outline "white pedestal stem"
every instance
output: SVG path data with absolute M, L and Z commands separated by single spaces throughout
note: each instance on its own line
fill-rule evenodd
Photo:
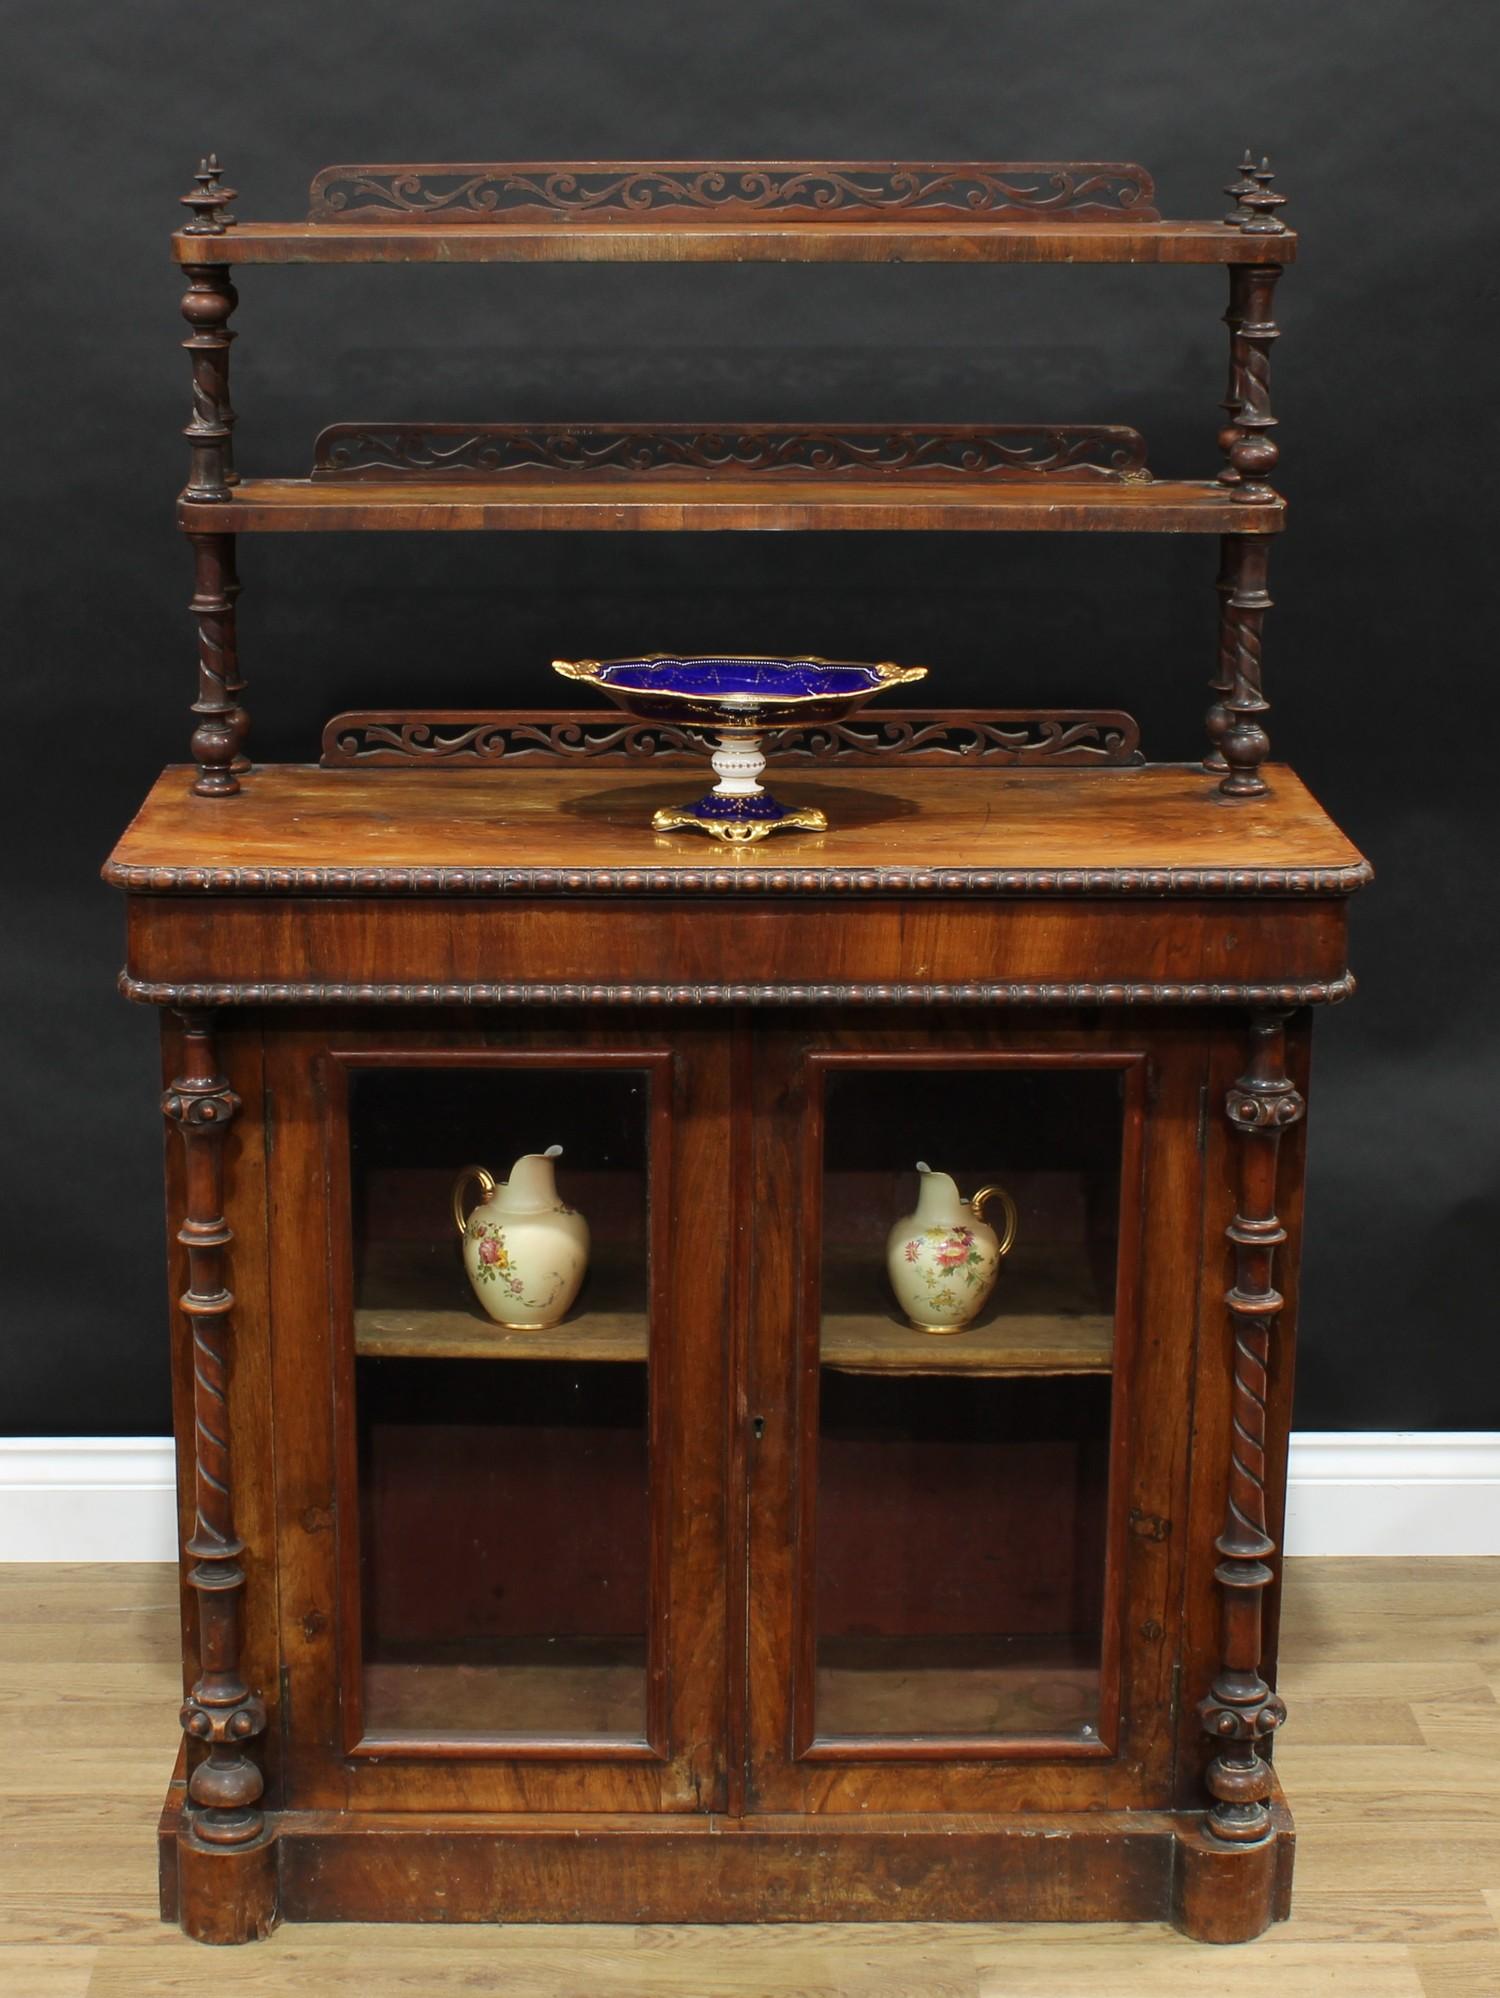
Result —
M 766 765 L 759 734 L 748 733 L 742 736 L 722 739 L 711 759 L 712 766 L 719 780 L 712 794 L 716 796 L 745 797 L 761 794 L 763 788 L 758 780 Z

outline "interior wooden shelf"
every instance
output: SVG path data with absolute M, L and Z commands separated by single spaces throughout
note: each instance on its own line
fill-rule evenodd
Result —
M 1100 1672 L 1097 1643 L 1066 1635 L 1050 1637 L 824 1637 L 818 1644 L 815 1709 L 818 1738 L 900 1736 L 962 1737 L 1001 1734 L 1077 1734 L 1098 1724 Z
M 1295 234 L 1248 235 L 1237 227 L 1206 221 L 1062 221 L 1009 217 L 984 221 L 742 220 L 560 220 L 488 224 L 464 221 L 441 224 L 412 220 L 300 223 L 242 222 L 209 239 L 179 231 L 173 238 L 174 255 L 182 264 L 473 263 L 516 262 L 804 263 L 1151 264 L 1200 265 L 1293 261 Z
M 355 1314 L 355 1350 L 359 1356 L 616 1362 L 645 1362 L 650 1338 L 642 1266 L 596 1255 L 577 1304 L 561 1325 L 542 1331 L 513 1331 L 491 1320 L 474 1300 L 454 1242 L 437 1244 L 399 1244 L 366 1251 L 360 1267 Z
M 877 1253 L 865 1261 L 840 1259 L 829 1265 L 821 1347 L 823 1365 L 841 1372 L 910 1375 L 961 1373 L 977 1376 L 1108 1373 L 1112 1365 L 1112 1317 L 1085 1308 L 1088 1300 L 1068 1274 L 1024 1262 L 1005 1272 L 986 1313 L 958 1335 L 935 1336 L 906 1325 L 889 1301 Z M 643 1289 L 640 1269 L 606 1258 L 595 1260 L 577 1306 L 561 1325 L 544 1331 L 514 1331 L 493 1322 L 470 1298 L 456 1253 L 446 1244 L 396 1246 L 368 1252 L 361 1267 L 355 1316 L 355 1351 L 362 1357 L 513 1359 L 545 1361 L 644 1362 L 649 1352 L 648 1313 L 631 1301 Z
M 1075 1733 L 1098 1722 L 1099 1658 L 1084 1639 L 1065 1637 L 836 1638 L 820 1642 L 816 1678 L 816 1712 L 819 1737 L 948 1736 Z M 458 1741 L 527 1733 L 638 1738 L 644 1729 L 645 1645 L 627 1639 L 569 1638 L 477 1641 L 430 1649 L 429 1656 L 369 1660 L 364 1671 L 364 1718 L 368 1736 Z
M 180 501 L 179 524 L 189 532 L 584 530 L 625 531 L 869 531 L 1120 532 L 1264 534 L 1281 530 L 1284 502 L 1241 504 L 1217 481 L 1072 484 L 1038 479 L 1012 483 L 950 480 L 928 484 L 879 478 L 820 481 L 706 475 L 703 479 L 514 477 L 463 481 L 248 479 L 235 486 L 229 501 Z
M 452 1740 L 500 1735 L 554 1734 L 639 1739 L 644 1735 L 647 1663 L 645 1643 L 628 1639 L 569 1636 L 552 1639 L 475 1640 L 428 1648 L 428 1655 L 367 1661 L 364 1676 L 364 1718 L 367 1735 Z
M 863 1257 L 831 1257 L 825 1267 L 821 1349 L 823 1367 L 845 1373 L 906 1375 L 961 1374 L 977 1377 L 1110 1373 L 1113 1363 L 1113 1317 L 1100 1311 L 1080 1277 L 1081 1257 L 1014 1256 L 1008 1261 L 985 1312 L 958 1333 L 934 1335 L 908 1325 L 893 1305 L 878 1249 Z

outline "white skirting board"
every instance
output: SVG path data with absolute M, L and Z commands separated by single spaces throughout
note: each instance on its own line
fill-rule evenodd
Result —
M 1302 1432 L 1292 1436 L 1286 1552 L 1292 1555 L 1500 1555 L 1500 1432 Z M 171 1441 L 163 1438 L 0 1439 L 0 1561 L 169 1561 L 175 1558 L 174 1464 Z

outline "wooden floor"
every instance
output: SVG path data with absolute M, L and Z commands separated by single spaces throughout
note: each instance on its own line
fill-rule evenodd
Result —
M 959 1998 L 1173 1998 L 1180 1993 L 1298 1998 L 1500 1998 L 1500 1560 L 1305 1560 L 1290 1563 L 1281 1681 L 1292 1711 L 1277 1756 L 1300 1830 L 1294 1920 L 1237 1951 L 1189 1944 L 1165 1928 L 957 1926 L 668 1928 L 284 1927 L 268 1942 L 226 1952 L 192 1944 L 156 1919 L 153 1826 L 176 1745 L 176 1591 L 166 1567 L 0 1567 L 0 1995 L 10 1998 L 92 1998 L 249 1993 L 316 1998 L 499 1992 L 510 1998 Z

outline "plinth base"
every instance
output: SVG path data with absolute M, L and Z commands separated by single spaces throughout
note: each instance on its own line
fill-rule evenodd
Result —
M 1289 1913 L 1294 1837 L 1290 1816 L 1277 1792 L 1271 1838 L 1251 1848 L 1220 1847 L 1203 1828 L 1203 1814 L 1162 1811 L 895 1817 L 762 1817 L 289 1812 L 268 1814 L 265 1844 L 242 1851 L 231 1863 L 196 1846 L 184 1824 L 181 1786 L 170 1792 L 160 1826 L 163 1913 L 200 1941 L 252 1941 L 279 1921 L 724 1923 L 810 1921 L 1172 1921 L 1194 1940 L 1246 1941 Z
M 712 792 L 689 807 L 662 807 L 653 814 L 652 827 L 656 832 L 696 828 L 725 843 L 751 843 L 781 831 L 825 831 L 829 825 L 825 814 L 815 807 L 787 808 L 766 794 L 740 800 Z

